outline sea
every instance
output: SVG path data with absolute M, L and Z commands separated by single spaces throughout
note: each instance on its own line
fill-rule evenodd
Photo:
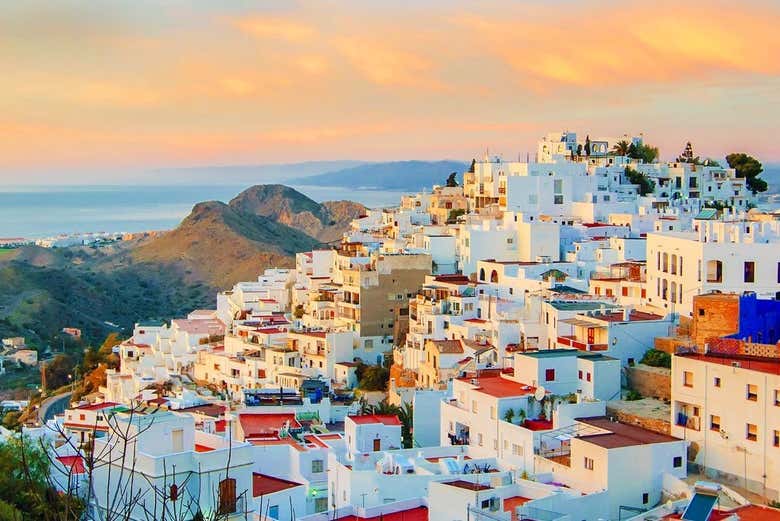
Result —
M 22 237 L 28 239 L 37 239 L 62 234 L 135 232 L 173 229 L 186 217 L 196 203 L 211 200 L 228 202 L 248 186 L 234 184 L 218 185 L 179 184 L 174 186 L 144 185 L 121 185 L 0 186 L 0 237 Z M 305 186 L 289 183 L 293 187 L 318 202 L 330 200 L 350 200 L 362 203 L 371 209 L 397 205 L 404 192 L 385 190 L 359 189 L 344 187 Z M 780 204 L 780 164 L 768 164 L 762 176 L 769 184 L 769 191 L 761 196 L 759 207 L 776 209 Z
M 83 186 L 70 185 L 66 186 L 0 186 L 0 238 L 15 237 L 34 239 L 65 234 L 104 232 L 135 232 L 173 229 L 186 217 L 197 202 L 215 200 L 228 202 L 247 187 L 236 185 L 121 186 L 105 185 Z M 351 200 L 375 208 L 398 205 L 403 192 L 383 190 L 359 190 L 341 187 L 291 186 L 316 201 Z

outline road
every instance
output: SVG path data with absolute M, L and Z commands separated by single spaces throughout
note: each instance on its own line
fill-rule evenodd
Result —
M 62 414 L 69 403 L 71 395 L 71 391 L 50 397 L 44 400 L 38 410 L 38 416 L 39 422 L 43 425 L 50 419 L 51 419 L 57 414 Z

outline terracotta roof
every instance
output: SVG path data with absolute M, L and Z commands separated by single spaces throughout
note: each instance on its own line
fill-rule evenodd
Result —
M 76 409 L 81 410 L 99 410 L 107 408 L 114 407 L 118 406 L 120 404 L 113 402 L 101 402 L 103 403 L 88 404 L 76 407 Z
M 632 425 L 612 421 L 605 417 L 593 417 L 591 418 L 576 418 L 579 422 L 594 426 L 609 432 L 604 434 L 582 435 L 578 439 L 609 449 L 627 447 L 632 446 L 683 441 L 674 437 L 658 433 Z
M 681 353 L 675 356 L 681 356 L 690 359 L 727 366 L 733 367 L 735 363 L 739 363 L 739 368 L 775 375 L 780 375 L 780 358 L 756 357 L 741 355 L 732 355 L 725 353 L 713 353 L 711 352 L 707 354 L 695 353 Z
M 476 391 L 483 393 L 496 398 L 504 398 L 531 395 L 535 393 L 536 389 L 535 387 L 523 384 L 503 377 L 499 374 L 491 375 L 486 375 L 481 371 L 479 377 L 469 377 L 459 378 L 459 380 L 471 383 L 472 378 L 476 378 L 477 386 Z
M 260 437 L 261 438 L 278 436 L 279 432 L 285 425 L 288 421 L 291 428 L 301 428 L 300 424 L 295 417 L 295 413 L 272 413 L 268 414 L 260 413 L 240 413 L 239 419 L 244 435 L 245 439 Z
M 82 474 L 86 471 L 83 458 L 77 455 L 70 456 L 60 456 L 56 458 L 66 469 L 69 473 L 73 475 Z
M 463 480 L 454 480 L 456 481 L 443 482 L 443 484 L 463 489 L 475 491 L 479 491 L 488 490 L 492 488 L 491 486 Z
M 253 497 L 257 497 L 278 492 L 303 485 L 303 484 L 268 475 L 257 473 L 253 473 L 252 481 Z
M 458 340 L 429 340 L 428 342 L 434 346 L 432 347 L 440 353 L 445 354 L 462 354 L 464 351 L 461 342 Z
M 427 507 L 422 506 L 398 512 L 388 513 L 384 513 L 378 516 L 367 518 L 350 515 L 337 518 L 340 521 L 428 521 L 429 517 Z
M 642 321 L 661 320 L 664 318 L 659 315 L 635 310 L 631 310 L 628 321 Z M 622 310 L 606 314 L 593 316 L 598 319 L 609 322 L 625 322 Z
M 348 418 L 357 424 L 375 424 L 379 423 L 390 426 L 400 426 L 401 422 L 396 415 L 386 415 L 373 414 L 369 415 L 364 415 L 348 416 Z

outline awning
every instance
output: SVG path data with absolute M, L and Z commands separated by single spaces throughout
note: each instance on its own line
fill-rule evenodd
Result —
M 574 326 L 606 328 L 608 326 L 592 321 L 578 318 L 574 318 L 562 319 L 558 322 L 570 324 Z

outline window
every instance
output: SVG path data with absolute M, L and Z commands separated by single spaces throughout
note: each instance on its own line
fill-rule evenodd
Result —
M 780 430 L 774 430 L 773 433 L 773 446 L 776 447 L 780 447 Z
M 554 195 L 554 204 L 559 205 L 563 204 L 564 201 L 563 196 L 564 195 Z
M 518 444 L 512 444 L 512 454 L 516 456 L 522 456 L 523 454 L 523 446 Z
M 780 390 L 776 389 L 775 391 L 774 389 L 774 405 L 776 406 L 780 406 Z
M 477 405 L 477 401 L 476 400 L 472 400 L 472 413 L 476 413 L 478 409 Z
M 183 429 L 176 429 L 171 431 L 172 448 L 172 452 L 177 453 L 183 451 Z
M 268 513 L 269 517 L 273 518 L 274 519 L 278 519 L 279 517 L 279 506 L 277 505 L 273 505 L 269 507 Z
M 721 378 L 716 376 L 715 378 L 714 376 L 714 384 L 713 382 L 714 387 L 719 388 L 721 387 Z
M 744 261 L 744 283 L 753 283 L 755 280 L 755 261 Z
M 482 433 L 478 433 L 477 438 L 478 444 L 479 446 L 483 446 L 483 437 Z
M 578 373 L 578 379 L 581 380 L 583 379 L 583 374 L 582 370 L 579 370 Z
M 710 418 L 710 430 L 717 431 L 719 432 L 721 428 L 721 421 L 720 416 L 716 415 L 711 415 Z
M 758 389 L 757 385 L 752 384 L 748 384 L 746 388 L 746 399 L 750 401 L 757 401 L 758 393 Z
M 683 374 L 683 386 L 688 387 L 693 387 L 693 372 L 689 371 L 684 371 Z
M 491 406 L 490 409 L 490 418 L 492 419 L 496 419 L 496 408 L 495 406 Z
M 627 297 L 628 295 L 628 287 L 623 287 L 622 286 L 621 291 L 622 296 Z
M 236 505 L 237 501 L 236 496 L 236 480 L 233 478 L 227 478 L 219 482 L 219 513 L 222 514 L 234 513 L 236 510 Z
M 674 457 L 673 462 L 673 466 L 674 468 L 678 468 L 682 467 L 682 457 L 680 456 L 676 456 L 678 457 Z
M 312 473 L 322 473 L 324 469 L 324 460 L 312 460 L 311 465 L 311 469 Z
M 746 424 L 746 439 L 750 441 L 757 441 L 758 437 L 757 430 L 757 426 L 754 424 L 747 423 L 749 424 Z
M 707 262 L 707 276 L 706 281 L 710 283 L 722 283 L 723 279 L 723 266 L 722 261 L 718 260 L 711 260 Z
M 494 450 L 498 450 L 498 441 L 497 439 L 493 439 L 493 448 Z
M 319 497 L 315 498 L 315 512 L 318 512 L 317 513 L 326 511 L 328 507 L 327 503 L 328 499 L 327 497 Z
M 594 468 L 594 461 L 593 459 L 588 457 L 584 457 L 584 465 L 585 469 L 589 470 L 593 470 Z
M 545 372 L 545 381 L 549 382 L 555 380 L 555 370 L 553 369 L 546 369 Z
M 647 493 L 643 493 L 642 498 L 642 502 L 643 504 L 647 504 L 649 501 L 649 494 Z
M 701 316 L 705 316 L 705 309 L 703 308 L 699 308 L 698 311 L 698 315 Z
M 587 382 L 591 382 L 591 374 L 592 373 L 588 372 L 586 374 L 586 380 Z

